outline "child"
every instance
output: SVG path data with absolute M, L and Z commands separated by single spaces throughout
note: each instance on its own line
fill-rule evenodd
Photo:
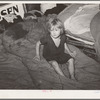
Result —
M 40 49 L 40 45 L 44 45 L 43 50 L 43 56 L 46 60 L 55 70 L 58 74 L 65 77 L 64 73 L 62 71 L 59 66 L 59 64 L 64 64 L 68 62 L 69 63 L 69 67 L 68 67 L 70 75 L 71 80 L 72 79 L 75 79 L 74 70 L 74 59 L 71 57 L 75 57 L 76 53 L 75 51 L 72 53 L 67 46 L 66 41 L 66 36 L 63 31 L 64 31 L 64 29 L 63 25 L 59 19 L 55 18 L 53 19 L 52 17 L 50 20 L 49 18 L 48 25 L 48 29 L 49 33 L 44 37 L 40 39 L 41 40 L 37 42 L 36 47 L 36 55 L 35 59 L 40 60 L 40 55 L 39 51 Z M 67 54 L 65 53 L 65 49 L 67 50 L 69 54 Z

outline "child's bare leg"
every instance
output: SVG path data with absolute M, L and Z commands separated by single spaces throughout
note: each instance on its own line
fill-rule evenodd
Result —
M 73 58 L 69 59 L 68 63 L 69 63 L 68 69 L 71 77 L 71 79 L 77 80 L 75 78 L 75 74 L 74 63 L 74 59 Z
M 55 70 L 58 74 L 65 77 L 65 76 L 60 68 L 58 63 L 55 61 L 50 61 L 49 63 Z

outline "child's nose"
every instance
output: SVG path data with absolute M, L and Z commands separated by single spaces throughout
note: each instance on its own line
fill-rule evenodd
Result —
M 56 34 L 56 31 L 54 31 L 54 34 Z

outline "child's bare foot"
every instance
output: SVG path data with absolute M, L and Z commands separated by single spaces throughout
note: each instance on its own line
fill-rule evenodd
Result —
M 33 59 L 37 61 L 40 61 L 40 57 L 39 56 L 35 56 Z
M 76 80 L 77 81 L 76 77 L 75 79 L 75 76 L 72 75 L 71 78 L 72 80 Z

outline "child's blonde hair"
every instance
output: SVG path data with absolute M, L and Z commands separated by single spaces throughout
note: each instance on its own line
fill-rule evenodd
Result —
M 48 31 L 50 31 L 52 27 L 56 27 L 55 26 L 61 30 L 61 34 L 65 33 L 64 32 L 64 26 L 60 19 L 56 18 L 50 18 L 47 23 Z

